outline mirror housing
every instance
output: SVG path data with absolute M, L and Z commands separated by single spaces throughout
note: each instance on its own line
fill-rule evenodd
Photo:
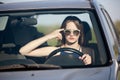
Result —
M 118 60 L 117 58 L 119 70 L 120 72 L 120 52 L 118 55 Z M 120 51 L 120 48 L 119 49 Z

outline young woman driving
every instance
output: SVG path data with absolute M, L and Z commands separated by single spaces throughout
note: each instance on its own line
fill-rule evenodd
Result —
M 72 48 L 84 53 L 82 57 L 78 57 L 81 61 L 82 59 L 85 65 L 88 65 L 92 63 L 92 59 L 90 55 L 91 52 L 92 54 L 92 50 L 90 50 L 86 52 L 84 50 L 86 49 L 82 46 L 84 41 L 83 27 L 82 23 L 80 19 L 74 16 L 69 16 L 67 17 L 66 17 L 61 26 L 61 28 L 56 30 L 52 32 L 51 33 L 39 38 L 32 41 L 28 43 L 20 49 L 20 53 L 23 55 L 30 56 L 47 56 L 53 51 L 59 48 L 63 48 L 65 47 Z M 54 39 L 52 38 L 56 38 L 60 40 L 61 40 L 61 45 L 58 47 L 51 46 L 39 48 L 36 47 L 40 46 L 43 43 L 51 39 Z M 63 35 L 60 33 L 63 32 Z

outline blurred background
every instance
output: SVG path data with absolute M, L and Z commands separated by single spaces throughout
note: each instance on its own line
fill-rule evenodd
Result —
M 118 35 L 119 33 L 119 41 L 120 39 L 120 7 L 119 9 L 120 5 L 120 0 L 97 0 L 98 2 L 104 6 L 104 7 L 108 12 L 114 23 L 115 27 L 115 30 L 116 28 Z

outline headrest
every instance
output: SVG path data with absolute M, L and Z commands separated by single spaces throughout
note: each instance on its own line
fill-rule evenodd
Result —
M 19 23 L 22 25 L 36 25 L 37 24 L 37 20 L 34 18 L 22 18 L 22 21 Z
M 84 39 L 85 37 L 84 41 L 84 45 L 87 45 L 88 44 L 91 39 L 92 41 L 92 34 L 91 29 L 89 25 L 86 21 L 82 21 L 82 22 L 84 29 Z
M 22 18 L 10 18 L 9 21 L 8 25 L 12 26 L 25 25 L 25 26 L 36 25 L 37 24 L 37 20 L 34 18 L 20 17 Z
M 86 21 L 82 21 L 82 22 L 84 29 L 84 35 L 86 35 L 86 33 L 90 31 L 90 27 L 88 23 Z

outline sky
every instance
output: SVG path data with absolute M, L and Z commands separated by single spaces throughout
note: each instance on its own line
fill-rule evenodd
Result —
M 120 0 L 96 0 L 100 3 L 101 3 L 108 12 L 110 15 L 113 21 L 115 21 L 120 20 L 120 7 L 119 9 L 120 5 Z M 28 0 L 0 0 L 2 3 L 2 1 L 7 3 L 10 2 L 23 1 L 28 1 Z M 29 1 L 33 1 L 34 0 L 30 0 Z
M 108 12 L 111 17 L 113 21 L 120 20 L 120 0 L 98 0 L 99 4 L 100 2 Z

